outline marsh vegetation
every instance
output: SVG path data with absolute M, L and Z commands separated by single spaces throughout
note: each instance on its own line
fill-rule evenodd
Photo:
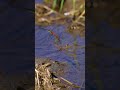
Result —
M 52 30 L 46 30 L 55 38 L 54 45 L 58 50 L 58 52 L 64 51 L 64 53 L 71 57 L 73 57 L 75 61 L 76 65 L 78 65 L 78 69 L 79 67 L 79 65 L 77 59 L 77 50 L 81 49 L 79 48 L 85 48 L 80 45 L 79 45 L 77 41 L 77 37 L 85 37 L 85 1 L 83 0 L 44 0 L 43 3 L 36 3 L 35 6 L 35 25 L 42 27 L 45 27 L 55 25 L 61 25 L 66 26 L 66 28 L 63 33 L 67 33 L 73 37 L 74 38 L 74 42 L 70 45 L 68 44 L 64 45 L 60 43 L 61 41 L 61 39 L 57 33 Z M 35 80 L 36 90 L 72 90 L 75 88 L 80 89 L 81 87 L 62 77 L 66 74 L 65 73 L 60 76 L 61 75 L 57 73 L 64 72 L 65 70 L 65 67 L 67 67 L 69 65 L 67 64 L 64 65 L 60 63 L 65 63 L 63 62 L 57 62 L 54 60 L 49 60 L 45 58 L 46 59 L 36 59 L 35 61 L 39 61 L 39 65 L 38 66 L 38 62 L 36 63 L 35 72 Z M 52 71 L 51 68 L 57 69 L 56 71 Z M 57 67 L 52 67 L 55 65 L 57 65 Z M 63 68 L 63 69 L 59 71 L 62 67 Z M 64 69 L 63 66 L 64 66 L 65 66 Z M 66 36 L 65 38 L 67 38 Z
M 38 25 L 44 25 L 59 24 L 67 25 L 68 29 L 68 32 L 72 33 L 76 34 L 74 33 L 79 33 L 79 35 L 83 35 L 85 30 L 84 28 L 85 26 L 85 4 L 84 0 L 45 0 L 44 3 L 40 4 L 35 4 L 35 24 Z

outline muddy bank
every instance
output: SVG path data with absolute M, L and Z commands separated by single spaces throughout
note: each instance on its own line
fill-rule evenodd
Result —
M 22 74 L 24 73 L 20 74 L 22 73 L 17 73 L 13 75 L 1 74 L 0 75 L 0 90 L 35 90 L 34 85 L 33 87 L 34 83 L 35 83 L 33 78 L 34 78 L 33 72 L 31 76 L 31 73 L 26 73 Z
M 119 29 L 120 27 L 119 22 L 120 24 L 120 20 L 118 19 L 120 15 L 120 11 L 119 13 L 120 8 L 119 5 L 120 1 L 116 0 L 113 1 L 109 0 L 111 1 L 107 0 L 102 1 L 104 0 L 98 0 L 97 2 L 97 0 L 93 2 L 93 6 L 94 7 L 90 8 L 91 5 L 89 0 L 87 0 L 86 3 L 87 12 L 86 10 L 87 14 L 86 19 L 92 20 L 90 21 L 94 23 L 94 25 L 98 26 L 97 25 L 103 22 L 104 23 L 105 22 L 111 26 L 111 28 L 115 29 Z

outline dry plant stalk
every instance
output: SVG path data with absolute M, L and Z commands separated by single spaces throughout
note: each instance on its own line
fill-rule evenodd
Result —
M 36 90 L 54 90 L 53 86 L 52 85 L 52 78 L 50 77 L 52 77 L 50 73 L 49 68 L 46 67 L 51 64 L 48 64 L 50 63 L 46 64 L 36 68 L 35 71 L 36 76 L 35 74 L 36 78 L 35 76 L 36 88 Z
M 54 22 L 65 18 L 65 16 L 53 10 L 47 6 L 42 4 L 35 4 L 35 24 L 38 25 L 42 25 L 42 23 L 46 24 L 47 22 L 47 26 L 49 24 L 52 24 Z M 53 13 L 55 16 L 52 16 Z
M 51 63 L 44 63 L 46 64 L 38 65 L 36 63 L 35 72 L 35 90 L 70 90 L 70 86 L 71 87 L 79 88 L 79 86 L 74 85 L 74 84 L 67 80 L 61 77 L 58 77 L 54 75 L 53 74 L 50 70 Z M 65 83 L 63 83 L 64 80 Z
M 84 15 L 85 13 L 85 8 L 84 10 L 85 6 L 84 3 L 77 9 L 73 9 L 75 10 L 71 9 L 70 11 L 62 13 L 60 13 L 54 10 L 48 6 L 44 4 L 35 4 L 35 23 L 38 25 L 42 25 L 40 24 L 44 22 L 45 23 L 51 24 L 56 21 L 58 23 L 60 23 L 61 18 L 63 23 L 63 19 L 66 21 L 69 17 L 70 21 L 72 19 L 75 17 L 78 17 L 74 19 L 76 20 L 73 20 L 73 22 L 76 22 L 82 25 L 83 26 L 85 26 L 84 23 L 83 24 L 80 20 L 80 18 L 85 19 Z

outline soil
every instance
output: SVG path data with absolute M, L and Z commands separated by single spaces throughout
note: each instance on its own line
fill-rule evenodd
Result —
M 95 25 L 102 21 L 106 21 L 114 28 L 120 28 L 120 24 L 119 26 L 120 20 L 119 21 L 120 11 L 119 13 L 120 8 L 119 5 L 120 1 L 114 0 L 116 1 L 110 1 L 106 0 L 102 1 L 103 0 L 97 0 L 99 1 L 95 1 L 93 4 L 93 6 L 94 7 L 90 8 L 90 3 L 87 4 L 86 7 L 87 14 L 86 19 L 92 20 L 93 21 Z M 90 16 L 92 13 L 93 16 L 92 17 Z
M 19 74 L 10 75 L 4 74 L 0 75 L 0 90 L 35 90 L 33 85 L 34 85 L 34 78 L 33 80 L 34 76 L 31 77 L 31 74 L 25 73 L 21 75 L 21 73 Z M 33 87 L 31 87 L 32 85 Z

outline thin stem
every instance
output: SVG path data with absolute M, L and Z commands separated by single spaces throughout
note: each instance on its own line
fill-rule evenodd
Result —
M 63 8 L 64 2 L 66 0 L 62 0 L 60 6 L 60 10 L 59 11 L 61 12 Z
M 54 0 L 53 3 L 53 8 L 54 10 L 57 4 L 57 0 Z
M 73 0 L 73 10 L 75 10 L 76 6 L 76 0 Z

